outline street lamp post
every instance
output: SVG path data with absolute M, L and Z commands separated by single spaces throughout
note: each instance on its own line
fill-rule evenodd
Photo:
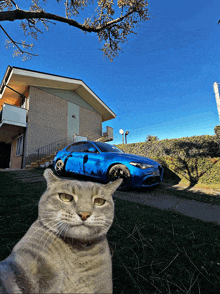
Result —
M 125 144 L 127 144 L 127 136 L 129 133 L 129 131 L 126 131 L 125 134 Z
M 123 137 L 124 133 L 124 130 L 122 129 L 120 129 L 119 132 L 122 136 L 122 144 L 124 144 L 124 135 Z

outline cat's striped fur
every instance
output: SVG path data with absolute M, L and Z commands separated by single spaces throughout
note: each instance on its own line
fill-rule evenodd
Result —
M 112 293 L 112 269 L 110 252 L 106 236 L 106 234 L 112 224 L 114 213 L 114 204 L 112 195 L 122 181 L 121 179 L 105 185 L 94 183 L 60 179 L 55 176 L 49 168 L 44 173 L 47 183 L 47 189 L 42 196 L 39 202 L 39 208 L 38 219 L 33 224 L 25 235 L 14 248 L 10 256 L 0 263 L 0 293 L 105 293 Z

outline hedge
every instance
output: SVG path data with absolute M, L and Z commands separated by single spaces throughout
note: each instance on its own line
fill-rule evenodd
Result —
M 159 162 L 167 169 L 173 172 L 175 177 L 179 177 L 182 183 L 188 184 L 192 186 L 197 185 L 220 189 L 220 177 L 219 173 L 220 169 L 220 141 L 217 136 L 203 135 L 205 136 L 198 136 L 186 137 L 178 139 L 167 139 L 159 141 L 155 141 L 118 145 L 116 146 L 127 153 L 139 155 L 151 158 Z M 165 177 L 166 179 L 166 172 Z

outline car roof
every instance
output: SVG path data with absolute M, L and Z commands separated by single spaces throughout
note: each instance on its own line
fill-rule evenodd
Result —
M 66 147 L 64 147 L 65 148 L 71 145 L 73 145 L 73 144 L 78 144 L 78 143 L 93 143 L 95 144 L 100 142 L 88 141 L 88 140 L 87 141 L 77 141 L 77 142 L 73 142 L 69 144 Z M 101 143 L 104 143 L 104 142 L 101 142 Z M 106 143 L 105 144 L 106 144 Z
M 97 142 L 91 141 L 86 140 L 88 141 L 83 140 L 85 141 L 80 141 L 74 142 L 71 144 L 80 143 L 95 143 Z
M 104 142 L 98 142 L 92 141 L 86 140 L 88 141 L 81 141 L 73 142 L 67 146 L 78 143 L 96 143 L 94 144 L 98 143 L 102 143 L 107 144 Z

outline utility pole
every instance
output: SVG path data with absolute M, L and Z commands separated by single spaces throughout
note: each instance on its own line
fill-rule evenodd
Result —
M 219 120 L 220 118 L 220 100 L 219 91 L 219 87 L 217 82 L 216 81 L 213 85 L 215 95 L 217 106 L 218 113 L 219 115 Z

